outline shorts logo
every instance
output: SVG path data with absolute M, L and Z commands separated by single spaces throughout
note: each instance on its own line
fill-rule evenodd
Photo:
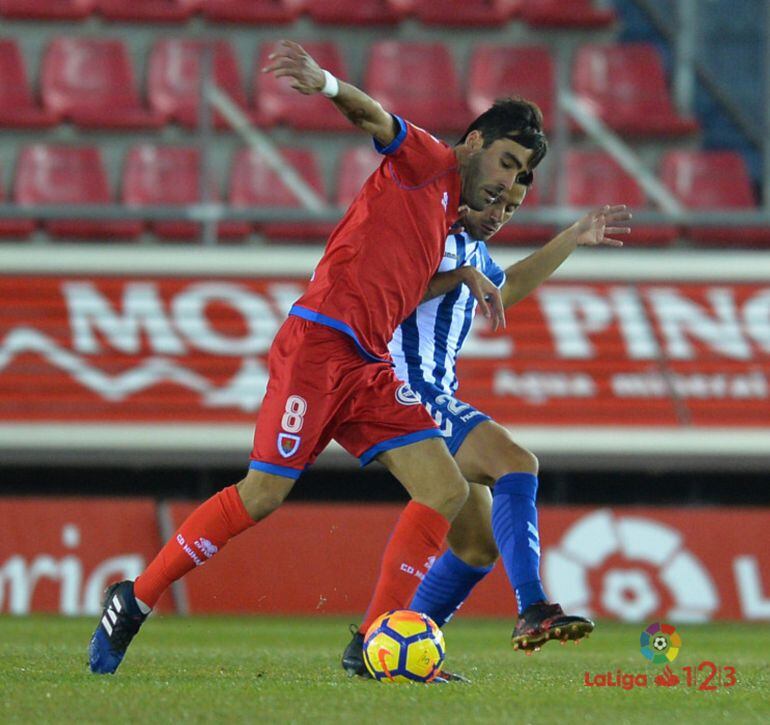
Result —
M 299 447 L 301 439 L 300 436 L 288 433 L 282 432 L 278 434 L 277 443 L 278 451 L 283 458 L 288 458 L 295 454 Z
M 395 395 L 397 402 L 403 405 L 417 405 L 421 403 L 421 399 L 417 393 L 415 393 L 407 383 L 403 383 L 397 390 Z

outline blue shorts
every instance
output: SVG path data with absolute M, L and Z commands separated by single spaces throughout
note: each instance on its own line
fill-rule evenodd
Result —
M 410 383 L 411 388 L 420 398 L 422 403 L 433 418 L 440 431 L 451 454 L 455 455 L 470 432 L 480 423 L 491 418 L 472 406 L 451 396 L 435 385 L 427 382 Z

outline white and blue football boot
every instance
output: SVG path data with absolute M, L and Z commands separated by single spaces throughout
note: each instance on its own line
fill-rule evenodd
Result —
M 107 588 L 105 593 L 102 616 L 89 644 L 89 661 L 91 672 L 98 674 L 111 674 L 115 672 L 122 661 L 128 646 L 148 615 L 141 612 L 135 598 L 132 581 L 122 581 Z

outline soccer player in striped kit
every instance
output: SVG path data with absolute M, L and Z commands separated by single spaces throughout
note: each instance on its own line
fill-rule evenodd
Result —
M 512 637 L 513 646 L 530 654 L 550 639 L 578 640 L 592 631 L 595 624 L 583 617 L 566 615 L 557 603 L 549 603 L 540 579 L 539 565 L 540 553 L 536 505 L 538 461 L 532 453 L 515 443 L 506 429 L 469 404 L 454 397 L 458 386 L 456 360 L 472 325 L 477 306 L 473 291 L 487 279 L 500 289 L 503 305 L 507 308 L 524 298 L 556 270 L 578 246 L 623 246 L 615 236 L 629 233 L 630 214 L 624 205 L 608 206 L 587 214 L 539 250 L 503 271 L 492 259 L 485 243 L 507 222 L 523 202 L 533 175 L 526 172 L 501 200 L 481 211 L 469 211 L 463 220 L 464 230 L 447 236 L 444 258 L 420 306 L 400 324 L 389 346 L 399 376 L 419 396 L 444 435 L 448 447 L 471 486 L 468 501 L 452 523 L 448 536 L 449 549 L 431 565 L 409 608 L 428 614 L 442 627 L 501 556 L 518 603 L 518 619 Z M 364 627 L 356 628 L 343 656 L 342 665 L 349 674 L 367 676 L 362 657 Z M 444 671 L 449 679 L 465 679 Z

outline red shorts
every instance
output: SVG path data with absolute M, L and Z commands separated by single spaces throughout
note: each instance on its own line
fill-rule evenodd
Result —
M 382 452 L 427 438 L 442 436 L 433 420 L 409 386 L 396 378 L 392 366 L 385 362 L 365 361 L 347 334 L 291 315 L 278 332 L 269 353 L 269 380 L 265 397 L 257 419 L 250 468 L 294 478 L 315 460 L 333 438 L 365 465 Z

